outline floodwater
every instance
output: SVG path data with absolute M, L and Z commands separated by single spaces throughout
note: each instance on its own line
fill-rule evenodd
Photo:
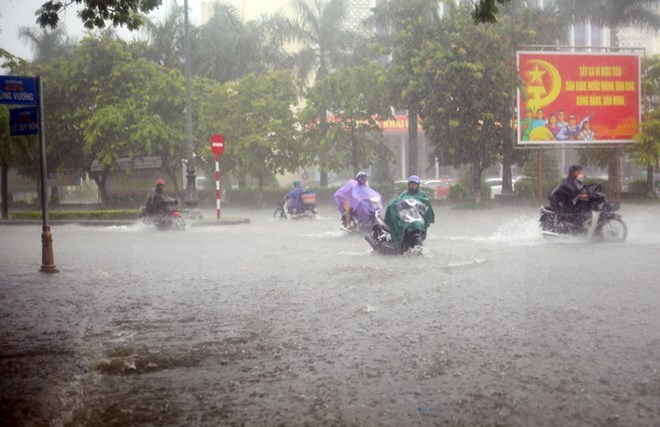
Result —
M 60 274 L 41 274 L 41 226 L 0 226 L 0 425 L 159 425 L 196 426 L 241 425 L 423 426 L 428 425 L 645 426 L 660 424 L 660 205 L 622 205 L 621 213 L 630 231 L 625 243 L 596 243 L 580 238 L 543 239 L 538 229 L 536 208 L 528 206 L 467 211 L 436 207 L 436 223 L 430 228 L 424 257 L 381 256 L 372 252 L 367 242 L 338 229 L 338 215 L 331 207 L 322 207 L 318 219 L 273 221 L 270 210 L 241 211 L 224 208 L 223 215 L 251 218 L 248 225 L 190 227 L 183 232 L 162 232 L 138 225 L 107 227 L 72 225 L 53 226 L 54 258 Z

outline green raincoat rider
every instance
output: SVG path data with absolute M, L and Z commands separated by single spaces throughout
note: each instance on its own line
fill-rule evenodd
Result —
M 411 230 L 419 229 L 422 233 L 422 240 L 426 239 L 426 233 L 428 228 L 435 218 L 433 208 L 426 192 L 419 189 L 420 179 L 416 175 L 412 175 L 408 180 L 408 189 L 402 193 L 396 198 L 389 202 L 385 216 L 385 221 L 390 229 L 392 241 L 398 246 L 400 246 L 405 230 L 397 214 L 396 207 L 397 202 L 403 199 L 410 198 L 416 199 L 423 203 L 427 208 L 422 216 L 424 220 L 424 224 L 418 223 L 411 223 L 409 226 Z

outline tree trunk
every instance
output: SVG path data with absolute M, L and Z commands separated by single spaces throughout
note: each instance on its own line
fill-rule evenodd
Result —
M 8 187 L 8 172 L 9 168 L 7 164 L 2 164 L 1 169 L 2 178 L 1 196 L 2 208 L 1 219 L 8 219 L 8 206 L 9 202 Z
M 473 196 L 475 202 L 481 202 L 481 175 L 482 171 L 480 166 L 480 162 L 473 162 Z
M 611 156 L 608 165 L 608 196 L 613 199 L 618 199 L 620 190 L 619 182 L 620 178 L 619 174 L 620 170 L 619 163 L 619 148 L 612 150 Z
M 320 127 L 322 131 L 322 135 L 321 138 L 325 138 L 325 136 L 327 129 L 327 111 L 325 107 L 322 107 L 319 114 Z M 328 174 L 324 167 L 321 167 L 320 176 L 320 187 L 324 188 L 328 188 Z
M 107 169 L 104 169 L 100 175 L 92 175 L 92 179 L 94 180 L 97 185 L 99 194 L 100 202 L 103 207 L 107 207 L 109 202 L 108 195 L 106 187 L 107 179 L 109 172 Z
M 502 164 L 502 190 L 501 195 L 513 195 L 513 188 L 511 168 L 512 167 L 511 154 L 512 149 L 511 144 L 513 143 L 509 141 L 505 141 L 503 149 Z
M 176 197 L 179 201 L 184 199 L 183 198 L 183 193 L 182 189 L 179 188 L 178 183 L 176 177 L 176 171 L 166 167 L 164 169 L 166 175 L 172 184 L 172 187 Z
M 257 178 L 258 182 L 257 201 L 257 206 L 262 208 L 263 200 L 264 176 L 258 176 Z
M 649 163 L 647 166 L 647 190 L 649 194 L 653 195 L 654 193 L 654 168 L 653 164 Z
M 351 143 L 352 163 L 354 177 L 359 171 L 359 165 L 357 149 L 357 144 L 355 140 L 354 131 L 354 124 L 352 124 L 349 131 L 350 133 L 349 138 Z
M 408 171 L 407 175 L 419 174 L 418 169 L 418 123 L 417 118 L 418 112 L 416 107 L 409 107 L 408 112 Z

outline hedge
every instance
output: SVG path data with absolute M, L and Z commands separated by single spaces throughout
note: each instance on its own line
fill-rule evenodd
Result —
M 137 220 L 141 210 L 133 209 L 130 210 L 86 210 L 64 211 L 53 211 L 49 212 L 49 219 L 56 220 Z M 42 211 L 23 211 L 21 212 L 12 212 L 10 216 L 15 220 L 42 220 Z

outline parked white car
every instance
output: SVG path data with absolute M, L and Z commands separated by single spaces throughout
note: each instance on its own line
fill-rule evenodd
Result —
M 493 199 L 502 194 L 502 178 L 489 178 L 485 180 L 486 184 L 490 186 L 490 198 Z M 512 177 L 512 189 L 515 189 L 515 184 L 521 179 L 526 177 L 523 176 Z

